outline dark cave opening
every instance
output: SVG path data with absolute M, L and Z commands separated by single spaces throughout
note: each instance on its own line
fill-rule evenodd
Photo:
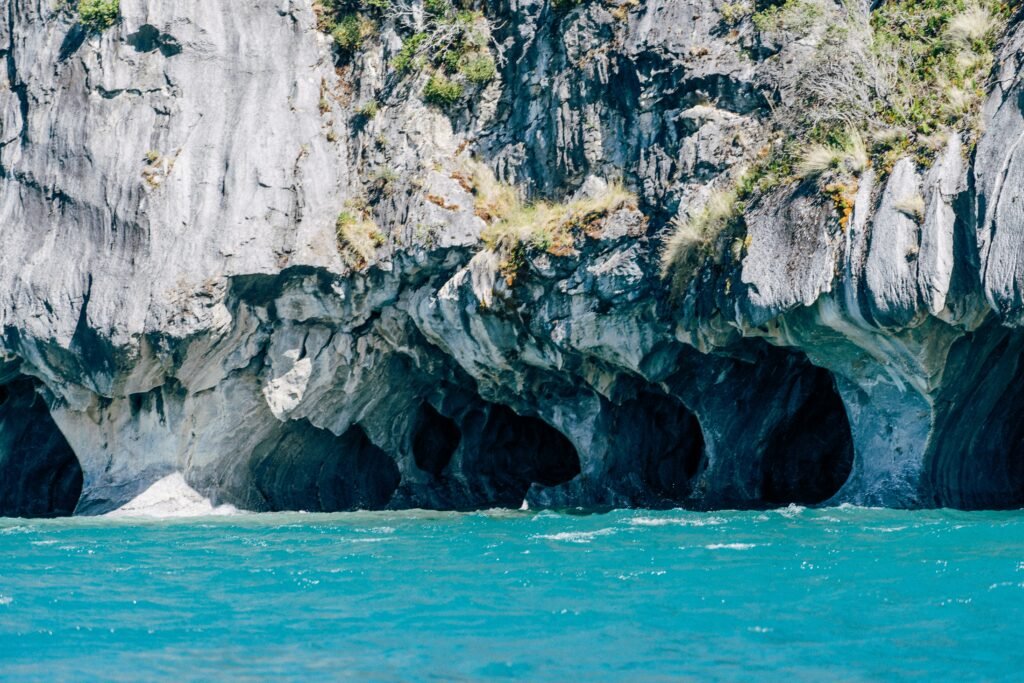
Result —
M 479 446 L 481 466 L 499 498 L 496 504 L 519 506 L 531 484 L 557 486 L 571 480 L 582 472 L 579 457 L 574 445 L 560 432 L 539 418 L 519 415 L 506 406 L 494 404 L 490 409 L 482 431 Z
M 439 478 L 449 464 L 461 441 L 461 432 L 454 421 L 438 412 L 431 405 L 424 403 L 418 417 L 412 443 L 414 461 L 419 469 Z
M 777 423 L 766 438 L 761 466 L 761 498 L 765 504 L 782 506 L 791 504 L 812 505 L 823 503 L 838 493 L 851 474 L 854 454 L 852 435 L 847 414 L 833 377 L 827 370 L 811 366 L 788 387 L 786 395 L 778 398 L 787 413 L 786 417 Z
M 55 423 L 44 400 L 37 392 L 33 380 L 22 378 L 0 387 L 0 517 L 46 518 L 72 515 L 80 499 L 83 483 L 83 473 L 75 454 Z
M 945 387 L 937 406 L 937 427 L 930 459 L 926 466 L 926 478 L 930 482 L 934 505 L 970 510 L 1018 509 L 1024 507 L 1024 334 L 992 323 L 954 344 L 948 357 Z
M 355 425 L 340 436 L 314 426 L 306 420 L 287 422 L 278 436 L 259 445 L 253 453 L 252 478 L 269 511 L 288 511 L 333 512 L 363 509 L 382 509 L 388 504 L 400 484 L 400 472 L 394 460 L 369 440 L 362 428 Z
M 625 461 L 631 463 L 629 468 L 637 473 L 653 498 L 644 504 L 668 503 L 673 504 L 682 502 L 691 494 L 693 481 L 706 466 L 705 443 L 701 427 L 696 416 L 674 397 L 650 391 L 642 391 L 636 398 L 623 403 L 615 410 L 613 431 L 617 446 Z

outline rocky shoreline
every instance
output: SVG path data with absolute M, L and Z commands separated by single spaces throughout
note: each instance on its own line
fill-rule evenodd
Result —
M 404 40 L 390 23 L 356 55 L 342 60 L 308 0 L 121 1 L 118 24 L 101 32 L 84 30 L 70 9 L 35 0 L 10 0 L 0 22 L 0 299 L 0 515 L 100 514 L 119 507 L 175 472 L 210 503 L 243 509 L 332 511 L 364 508 L 607 507 L 755 508 L 795 503 L 1004 509 L 1024 505 L 1024 335 L 1024 257 L 1022 41 L 1015 19 L 999 42 L 976 146 L 954 133 L 928 164 L 904 157 L 888 172 L 863 172 L 848 215 L 798 181 L 759 196 L 744 212 L 746 233 L 703 261 L 681 291 L 661 277 L 661 251 L 679 208 L 697 204 L 756 155 L 769 132 L 767 118 L 790 94 L 786 78 L 809 57 L 814 35 L 767 45 L 749 20 L 730 26 L 718 1 L 588 2 L 565 10 L 532 0 L 487 4 L 500 75 L 452 107 L 423 101 L 424 74 L 397 79 L 388 67 Z M 485 243 L 494 222 L 480 210 L 481 185 L 465 178 L 478 167 L 536 200 L 598 202 L 620 182 L 636 199 L 589 216 L 563 243 L 503 252 Z M 375 225 L 368 247 L 341 239 L 343 226 Z M 899 207 L 907 196 L 922 197 L 920 216 Z

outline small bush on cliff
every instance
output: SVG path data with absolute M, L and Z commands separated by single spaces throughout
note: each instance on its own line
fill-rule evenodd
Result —
M 330 33 L 339 49 L 347 53 L 353 53 L 360 49 L 366 40 L 377 32 L 377 27 L 375 23 L 364 15 L 354 13 L 343 16 L 333 28 Z
M 390 61 L 397 74 L 407 74 L 429 69 L 433 72 L 424 92 L 425 99 L 434 104 L 450 106 L 460 99 L 466 90 L 481 87 L 498 76 L 497 65 L 503 61 L 500 49 L 491 37 L 491 22 L 479 11 L 459 10 L 451 0 L 429 0 L 423 4 L 424 22 L 410 25 L 406 28 L 413 30 L 404 40 L 401 48 Z M 395 15 L 397 24 L 401 27 L 407 21 L 403 14 Z M 406 0 L 392 0 L 399 3 Z
M 459 70 L 471 83 L 478 84 L 483 84 L 492 80 L 496 77 L 497 73 L 495 62 L 493 58 L 488 54 L 484 55 L 479 55 L 465 59 L 459 66 Z
M 876 118 L 886 127 L 898 127 L 910 131 L 907 142 L 896 151 L 917 155 L 924 163 L 935 156 L 934 145 L 929 145 L 930 137 L 943 130 L 963 133 L 971 143 L 976 137 L 986 80 L 994 63 L 993 51 L 997 38 L 1009 15 L 1009 5 L 993 1 L 889 0 L 872 15 L 871 23 L 874 30 L 874 59 L 887 87 L 876 100 Z
M 740 0 L 735 2 L 727 2 L 722 5 L 719 11 L 723 21 L 730 25 L 734 25 L 753 13 L 754 9 L 752 2 L 749 0 Z
M 511 284 L 526 252 L 531 250 L 546 252 L 555 256 L 568 256 L 576 253 L 576 239 L 582 235 L 597 237 L 593 230 L 605 218 L 622 209 L 637 209 L 637 197 L 619 184 L 612 184 L 600 195 L 562 203 L 545 202 L 523 203 L 516 194 L 514 201 L 504 200 L 503 214 L 483 231 L 482 238 L 486 247 L 502 256 L 500 268 L 507 281 Z
M 441 73 L 436 73 L 431 75 L 423 90 L 424 101 L 440 106 L 451 106 L 460 100 L 464 94 L 463 86 L 449 79 Z
M 390 81 L 385 87 L 389 91 L 402 78 L 428 70 L 433 74 L 423 94 L 427 102 L 448 107 L 462 98 L 463 91 L 482 87 L 498 76 L 498 65 L 504 62 L 501 48 L 492 38 L 491 23 L 482 12 L 461 8 L 474 6 L 466 0 L 373 0 L 315 0 L 314 9 L 318 18 L 318 28 L 333 37 L 341 59 L 347 60 L 364 48 L 368 40 L 378 33 L 381 25 L 391 26 L 402 39 L 402 46 L 390 56 L 389 64 L 393 70 Z
M 336 234 L 338 249 L 343 261 L 351 268 L 357 270 L 365 268 L 374 258 L 377 248 L 383 245 L 385 241 L 385 237 L 376 224 L 363 212 L 354 207 L 349 210 L 342 211 L 336 221 Z
M 96 31 L 102 31 L 116 24 L 119 16 L 119 0 L 80 0 L 77 6 L 78 13 L 83 26 Z
M 758 31 L 765 33 L 787 33 L 799 36 L 810 32 L 822 19 L 826 13 L 825 5 L 819 0 L 785 0 L 784 2 L 773 4 L 759 11 L 753 15 L 754 24 Z
M 839 141 L 828 144 L 813 144 L 803 153 L 795 167 L 795 174 L 798 179 L 816 179 L 830 171 L 843 174 L 859 175 L 869 166 L 870 160 L 861 134 L 854 129 L 844 134 Z
M 672 220 L 672 232 L 662 252 L 661 259 L 662 277 L 671 280 L 672 290 L 677 294 L 682 292 L 705 260 L 713 255 L 714 246 L 718 238 L 725 230 L 741 220 L 744 206 L 741 202 L 742 180 L 737 186 L 714 192 L 700 209 L 691 215 L 679 214 Z
M 474 213 L 485 222 L 490 223 L 510 214 L 522 205 L 521 197 L 515 188 L 508 184 L 499 182 L 489 167 L 476 160 L 464 157 L 459 160 L 457 169 L 450 176 L 461 185 L 464 190 L 474 195 Z

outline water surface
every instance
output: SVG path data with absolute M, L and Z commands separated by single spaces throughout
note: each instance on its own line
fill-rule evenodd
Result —
M 820 510 L 788 509 L 778 511 L 705 513 L 624 511 L 588 516 L 523 512 L 458 513 L 396 512 L 325 515 L 282 514 L 152 522 L 94 519 L 46 521 L 0 520 L 0 678 L 45 680 L 242 679 L 472 680 L 510 678 L 537 680 L 1021 680 L 1024 658 L 1024 513 L 900 512 L 851 508 Z

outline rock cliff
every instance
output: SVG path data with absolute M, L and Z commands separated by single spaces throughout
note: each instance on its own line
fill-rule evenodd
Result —
M 759 160 L 812 90 L 805 74 L 822 71 L 822 31 L 779 27 L 762 19 L 793 4 L 704 0 L 497 0 L 465 7 L 456 41 L 475 35 L 476 66 L 447 81 L 440 64 L 453 48 L 438 41 L 437 1 L 371 8 L 331 34 L 334 9 L 302 0 L 121 0 L 112 25 L 89 24 L 72 5 L 48 0 L 2 0 L 0 24 L 0 515 L 98 514 L 120 507 L 161 479 L 179 475 L 210 504 L 253 510 L 531 506 L 755 507 L 793 503 L 980 508 L 1024 506 L 1024 219 L 1024 32 L 1011 15 L 998 30 L 976 130 L 950 129 L 929 155 L 907 153 L 859 167 L 844 204 L 793 174 L 748 193 L 736 222 L 705 241 L 684 271 L 662 277 L 662 252 L 673 231 Z M 815 11 L 872 14 L 869 4 L 801 0 Z M 519 229 L 488 200 L 518 195 Z M 836 53 L 859 60 L 854 44 Z M 415 53 L 417 39 L 437 52 Z

